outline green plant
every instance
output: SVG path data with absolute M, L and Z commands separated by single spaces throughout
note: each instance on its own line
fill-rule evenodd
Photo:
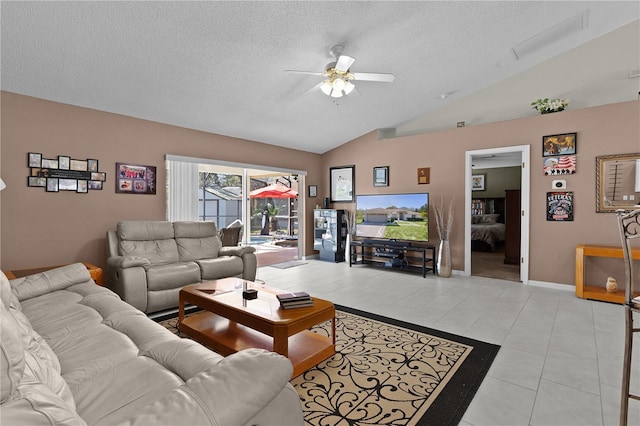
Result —
M 568 106 L 569 102 L 568 100 L 556 99 L 552 99 L 546 98 L 544 99 L 539 99 L 531 103 L 532 108 L 538 111 L 542 114 L 554 112 L 562 111 Z

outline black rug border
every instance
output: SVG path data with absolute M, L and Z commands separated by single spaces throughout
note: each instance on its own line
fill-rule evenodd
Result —
M 437 397 L 432 403 L 427 411 L 417 423 L 418 426 L 439 425 L 458 425 L 489 370 L 501 346 L 415 324 L 346 306 L 333 304 L 337 310 L 419 332 L 474 347 L 457 371 Z

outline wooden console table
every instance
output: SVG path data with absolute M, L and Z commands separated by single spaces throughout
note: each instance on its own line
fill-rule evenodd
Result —
M 393 241 L 373 240 L 361 240 L 359 241 L 351 241 L 349 249 L 349 264 L 350 268 L 354 264 L 365 264 L 399 270 L 414 272 L 421 272 L 423 277 L 426 277 L 426 273 L 430 271 L 437 275 L 437 254 L 435 245 L 417 245 L 405 244 Z M 427 257 L 427 252 L 430 252 L 430 257 Z
M 575 265 L 576 269 L 575 278 L 575 292 L 577 297 L 587 299 L 611 302 L 622 304 L 624 301 L 624 292 L 622 289 L 615 293 L 608 293 L 603 286 L 586 285 L 584 282 L 584 263 L 585 257 L 593 257 L 616 258 L 623 259 L 623 251 L 621 247 L 604 246 L 600 246 L 580 244 L 576 246 L 576 260 Z M 640 260 L 640 249 L 636 249 L 632 250 L 633 260 Z
M 36 268 L 9 271 L 5 272 L 5 274 L 9 280 L 23 277 L 39 273 L 65 265 L 59 265 L 57 266 L 52 266 Z M 91 277 L 98 285 L 102 286 L 103 282 L 102 280 L 103 272 L 102 268 L 96 266 L 87 262 L 82 262 L 87 268 L 89 272 Z

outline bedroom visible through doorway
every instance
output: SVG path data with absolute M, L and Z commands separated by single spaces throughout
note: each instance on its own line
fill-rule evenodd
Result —
M 467 152 L 468 174 L 467 212 L 465 230 L 465 273 L 469 275 L 500 279 L 525 283 L 528 272 L 526 258 L 527 250 L 522 247 L 528 247 L 528 227 L 524 221 L 529 218 L 524 216 L 523 192 L 528 198 L 528 169 L 523 166 L 528 159 L 528 150 L 523 147 L 507 147 Z

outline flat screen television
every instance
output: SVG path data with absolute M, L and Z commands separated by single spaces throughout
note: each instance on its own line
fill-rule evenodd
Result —
M 372 239 L 392 239 L 402 241 L 428 241 L 428 193 L 404 193 L 400 194 L 356 195 L 356 237 Z

